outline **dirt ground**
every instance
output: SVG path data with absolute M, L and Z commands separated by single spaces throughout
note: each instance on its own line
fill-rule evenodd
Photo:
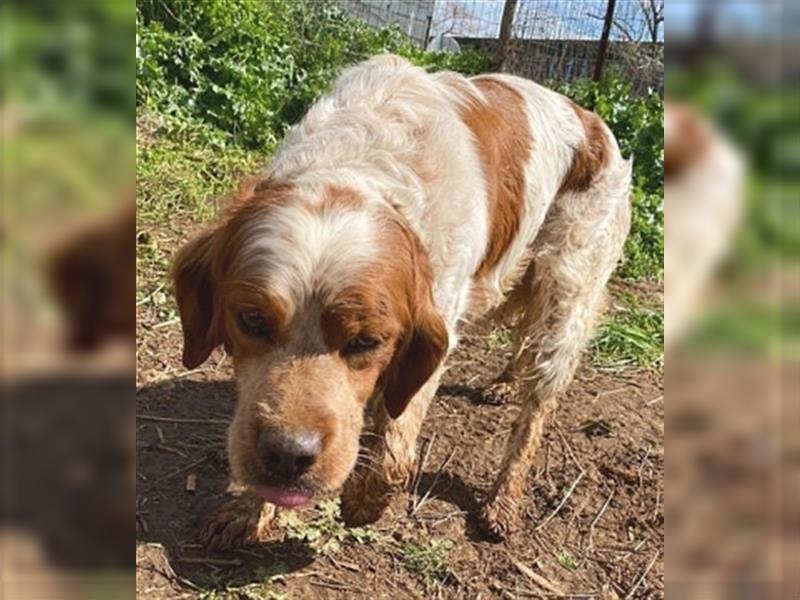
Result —
M 419 473 L 408 495 L 372 527 L 367 540 L 353 540 L 332 520 L 325 532 L 338 531 L 343 542 L 321 553 L 277 525 L 272 542 L 230 553 L 209 553 L 197 543 L 198 524 L 220 504 L 226 485 L 225 431 L 235 396 L 229 364 L 216 354 L 202 371 L 183 372 L 179 360 L 181 343 L 179 325 L 171 323 L 140 340 L 137 407 L 137 593 L 144 598 L 282 598 L 403 597 L 482 598 L 548 597 L 663 598 L 663 531 L 664 408 L 661 372 L 637 369 L 603 372 L 585 362 L 549 428 L 529 479 L 521 529 L 501 544 L 483 540 L 474 526 L 473 514 L 492 483 L 517 406 L 483 405 L 480 392 L 501 367 L 507 351 L 503 336 L 482 327 L 472 327 L 455 355 L 422 432 Z M 450 540 L 444 551 L 415 558 L 413 550 L 437 544 L 437 540 Z M 305 521 L 314 521 L 317 509 L 302 511 Z M 188 480 L 196 480 L 196 491 L 187 491 Z

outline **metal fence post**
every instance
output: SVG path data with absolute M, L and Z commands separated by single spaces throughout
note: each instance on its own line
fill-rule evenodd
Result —
M 602 74 L 603 67 L 608 48 L 608 42 L 613 19 L 616 0 L 608 0 L 604 23 L 594 69 L 593 77 L 594 81 L 600 81 Z
M 504 10 L 503 11 L 497 49 L 495 60 L 495 69 L 499 71 L 503 71 L 505 67 L 511 40 L 512 29 L 517 2 L 517 0 L 505 0 Z

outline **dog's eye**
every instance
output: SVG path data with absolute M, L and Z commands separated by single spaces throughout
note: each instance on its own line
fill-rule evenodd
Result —
M 249 335 L 263 337 L 268 334 L 268 328 L 267 323 L 263 315 L 258 310 L 245 310 L 238 313 L 237 318 L 239 326 L 243 332 Z
M 359 335 L 349 341 L 343 349 L 343 354 L 350 355 L 363 353 L 371 350 L 377 347 L 380 342 L 378 339 L 364 335 Z

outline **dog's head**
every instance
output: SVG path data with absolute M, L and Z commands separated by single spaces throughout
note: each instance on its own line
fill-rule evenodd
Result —
M 229 458 L 233 480 L 250 486 L 274 503 L 288 506 L 300 504 L 317 492 L 331 492 L 342 485 L 356 462 L 365 404 L 381 391 L 388 415 L 398 417 L 416 392 L 429 379 L 447 352 L 447 328 L 433 305 L 430 267 L 424 250 L 414 233 L 384 205 L 369 202 L 355 192 L 333 187 L 304 192 L 268 179 L 246 185 L 224 220 L 180 249 L 172 269 L 184 336 L 183 364 L 192 369 L 202 363 L 222 343 L 233 358 L 239 396 L 229 435 Z

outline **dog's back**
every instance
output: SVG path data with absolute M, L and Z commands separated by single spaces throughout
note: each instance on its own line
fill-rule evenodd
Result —
M 288 136 L 270 170 L 278 176 L 311 185 L 320 180 L 357 188 L 370 187 L 402 213 L 427 248 L 436 280 L 436 301 L 450 324 L 465 314 L 480 312 L 500 303 L 525 273 L 538 233 L 557 198 L 562 211 L 612 212 L 619 203 L 628 203 L 630 164 L 622 158 L 613 135 L 597 116 L 579 107 L 560 94 L 519 77 L 495 74 L 468 79 L 455 73 L 429 73 L 396 56 L 380 56 L 345 71 L 328 95 L 318 102 Z

